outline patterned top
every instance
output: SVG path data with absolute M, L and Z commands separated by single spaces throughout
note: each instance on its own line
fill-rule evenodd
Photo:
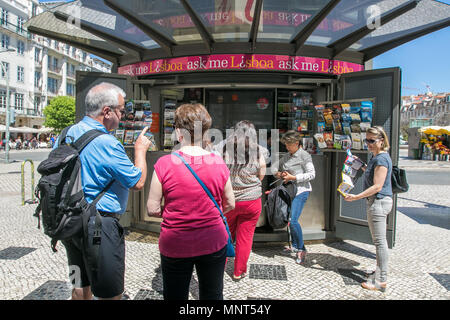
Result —
M 308 191 L 312 191 L 311 183 L 309 182 L 315 178 L 315 171 L 311 156 L 308 152 L 301 148 L 297 152 L 292 155 L 288 153 L 281 158 L 278 168 L 278 171 L 286 171 L 292 175 L 296 176 L 297 190 L 297 195 L 303 192 Z
M 259 164 L 248 165 L 244 167 L 233 166 L 229 167 L 230 171 L 230 175 L 233 189 L 236 201 L 249 201 L 258 199 L 261 197 L 262 193 L 261 181 L 258 177 L 258 173 L 260 169 L 260 165 Z

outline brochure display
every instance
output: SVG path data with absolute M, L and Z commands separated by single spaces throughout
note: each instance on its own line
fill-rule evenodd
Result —
M 174 130 L 175 117 L 176 101 L 174 100 L 168 100 L 164 99 L 163 102 L 164 113 L 163 124 L 163 146 L 165 151 L 170 151 L 173 146 L 174 146 L 174 142 L 172 138 L 172 134 Z
M 345 150 L 349 148 L 356 150 L 367 150 L 367 146 L 363 142 L 366 136 L 366 130 L 372 126 L 373 101 L 365 100 L 351 100 L 340 102 L 323 102 L 314 107 L 317 117 L 317 132 L 314 137 L 320 149 L 328 149 Z
M 152 113 L 151 106 L 149 101 L 138 101 L 128 100 L 125 105 L 125 111 L 119 123 L 119 127 L 114 132 L 114 136 L 125 146 L 133 145 L 140 134 L 145 127 L 149 127 L 146 136 L 152 143 L 148 151 L 157 151 L 158 149 L 154 138 L 153 133 L 159 131 L 159 113 Z

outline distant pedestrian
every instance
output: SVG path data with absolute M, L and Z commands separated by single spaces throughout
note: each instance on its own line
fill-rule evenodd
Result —
M 262 190 L 261 182 L 264 178 L 266 171 L 265 154 L 262 148 L 257 144 L 257 134 L 254 125 L 249 121 L 245 120 L 239 122 L 235 127 L 235 133 L 224 146 L 223 156 L 230 170 L 232 185 L 236 203 L 235 209 L 230 211 L 226 215 L 233 241 L 236 241 L 236 255 L 234 261 L 234 266 L 233 279 L 239 280 L 245 277 L 247 273 L 247 264 L 252 248 L 254 232 L 260 215 L 262 206 L 261 202 Z
M 219 211 L 196 179 L 184 164 L 174 155 L 167 155 L 160 158 L 155 164 L 147 204 L 148 215 L 162 216 L 161 230 L 159 242 L 163 280 L 163 294 L 165 300 L 188 300 L 189 286 L 193 271 L 195 265 L 198 278 L 200 300 L 223 300 L 223 280 L 226 258 L 226 248 L 228 235 Z M 234 209 L 235 202 L 228 169 L 224 161 L 217 155 L 203 149 L 203 137 L 206 131 L 210 128 L 212 120 L 205 107 L 200 104 L 183 104 L 175 110 L 175 131 L 181 148 L 176 152 L 183 157 L 196 173 L 210 191 L 224 213 Z M 200 132 L 201 136 L 196 136 L 193 132 Z M 164 197 L 164 206 L 162 209 L 161 202 Z
M 391 182 L 392 166 L 392 162 L 388 152 L 390 146 L 387 135 L 382 127 L 376 126 L 367 130 L 365 142 L 373 156 L 367 165 L 363 167 L 364 173 L 364 191 L 356 195 L 348 194 L 345 198 L 346 201 L 353 201 L 361 199 L 367 199 L 367 216 L 369 227 L 376 250 L 376 270 L 372 273 L 368 274 L 368 281 L 361 284 L 364 289 L 385 291 L 387 283 L 388 259 L 388 246 L 386 238 L 386 220 L 393 207 L 393 195 Z
M 78 270 L 79 282 L 80 287 L 73 286 L 72 299 L 76 300 L 87 299 L 92 299 L 92 293 L 99 299 L 119 300 L 124 292 L 125 250 L 124 230 L 118 221 L 127 208 L 129 189 L 140 190 L 144 187 L 147 175 L 146 153 L 150 145 L 150 140 L 145 137 L 146 127 L 136 141 L 134 148 L 135 166 L 129 159 L 121 143 L 113 136 L 109 134 L 100 135 L 87 145 L 80 154 L 81 166 L 81 182 L 86 200 L 90 203 L 114 180 L 110 187 L 96 205 L 97 210 L 101 216 L 101 231 L 102 235 L 97 257 L 98 265 L 95 273 L 87 262 L 87 253 L 83 250 L 82 235 L 63 241 L 67 253 L 69 268 L 73 270 Z M 85 99 L 86 115 L 80 122 L 72 126 L 67 132 L 66 141 L 70 143 L 70 137 L 75 141 L 88 131 L 94 129 L 107 133 L 118 127 L 119 120 L 125 109 L 124 103 L 125 93 L 122 89 L 110 83 L 102 82 L 89 90 Z M 88 224 L 88 233 L 93 234 L 91 219 Z M 60 140 L 56 140 L 54 148 L 58 146 Z
M 296 255 L 295 263 L 300 264 L 305 261 L 307 251 L 304 244 L 303 233 L 299 221 L 300 216 L 307 200 L 312 189 L 310 182 L 315 178 L 315 169 L 312 160 L 311 155 L 303 149 L 302 138 L 301 133 L 291 130 L 282 135 L 281 142 L 285 144 L 288 153 L 280 159 L 278 169 L 275 174 L 275 178 L 282 179 L 284 183 L 291 181 L 297 184 L 297 194 L 291 205 L 291 212 L 289 222 L 289 226 L 292 239 L 292 248 L 286 248 L 286 250 L 294 252 Z

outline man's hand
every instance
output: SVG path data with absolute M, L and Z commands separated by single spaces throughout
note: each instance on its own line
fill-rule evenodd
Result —
M 147 131 L 148 131 L 149 127 L 145 127 L 142 131 L 135 143 L 134 149 L 135 147 L 135 152 L 144 153 L 148 150 L 152 143 L 148 138 L 144 136 Z

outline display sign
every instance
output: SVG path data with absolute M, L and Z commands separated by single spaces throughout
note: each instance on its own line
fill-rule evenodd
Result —
M 263 97 L 258 99 L 256 104 L 258 109 L 262 110 L 266 110 L 268 108 L 269 104 L 269 100 L 267 98 Z
M 352 72 L 363 71 L 364 67 L 363 65 L 336 60 L 332 60 L 320 58 L 298 56 L 278 55 L 248 54 L 223 54 L 219 55 L 206 55 L 182 57 L 152 60 L 123 66 L 118 68 L 118 73 L 128 75 L 134 76 L 169 73 L 218 70 L 222 71 L 233 70 L 250 70 L 273 71 L 305 72 L 331 74 L 339 74 Z

